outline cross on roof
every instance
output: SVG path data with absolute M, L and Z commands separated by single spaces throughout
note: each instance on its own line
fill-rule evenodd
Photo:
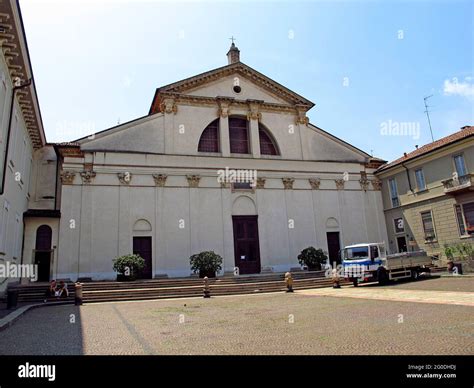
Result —
M 237 39 L 232 36 L 233 37 L 229 38 L 232 42 L 232 44 L 234 44 L 234 40 L 235 40 Z

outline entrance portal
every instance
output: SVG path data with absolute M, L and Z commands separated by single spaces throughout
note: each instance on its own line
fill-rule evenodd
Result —
M 258 216 L 233 216 L 234 251 L 235 255 L 235 266 L 239 268 L 239 274 L 247 274 L 260 273 L 261 269 L 260 263 L 258 229 Z

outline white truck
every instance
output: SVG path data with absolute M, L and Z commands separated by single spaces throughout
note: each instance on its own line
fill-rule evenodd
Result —
M 342 252 L 342 263 L 345 278 L 353 282 L 356 287 L 359 283 L 377 281 L 381 284 L 385 284 L 390 280 L 409 278 L 417 280 L 422 272 L 429 272 L 432 265 L 432 257 L 427 255 L 425 251 L 408 252 L 386 255 L 385 243 L 365 243 L 346 246 Z

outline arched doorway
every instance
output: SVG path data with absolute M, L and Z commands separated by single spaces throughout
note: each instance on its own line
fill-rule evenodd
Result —
M 137 254 L 141 256 L 145 261 L 145 266 L 141 273 L 139 277 L 145 279 L 149 279 L 153 278 L 152 257 L 152 235 L 151 237 L 152 229 L 151 225 L 146 219 L 141 219 L 136 221 L 133 227 L 133 254 Z
M 253 200 L 246 196 L 239 196 L 234 202 L 232 212 L 234 243 L 235 266 L 239 268 L 239 274 L 247 274 L 260 273 L 261 269 L 259 245 L 258 226 L 258 218 L 255 205 Z
M 36 239 L 34 255 L 35 259 L 35 264 L 37 267 L 37 271 L 38 281 L 44 282 L 48 282 L 50 280 L 51 266 L 51 261 L 52 251 L 51 247 L 52 243 L 52 230 L 50 226 L 46 225 L 42 225 L 37 228 L 36 234 Z

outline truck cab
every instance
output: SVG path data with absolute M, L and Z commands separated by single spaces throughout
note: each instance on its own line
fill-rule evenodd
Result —
M 386 264 L 386 251 L 384 243 L 365 243 L 363 244 L 357 244 L 346 246 L 342 252 L 342 261 L 344 272 L 344 277 L 350 280 L 356 285 L 363 281 L 377 280 L 376 274 L 380 267 L 384 267 Z

